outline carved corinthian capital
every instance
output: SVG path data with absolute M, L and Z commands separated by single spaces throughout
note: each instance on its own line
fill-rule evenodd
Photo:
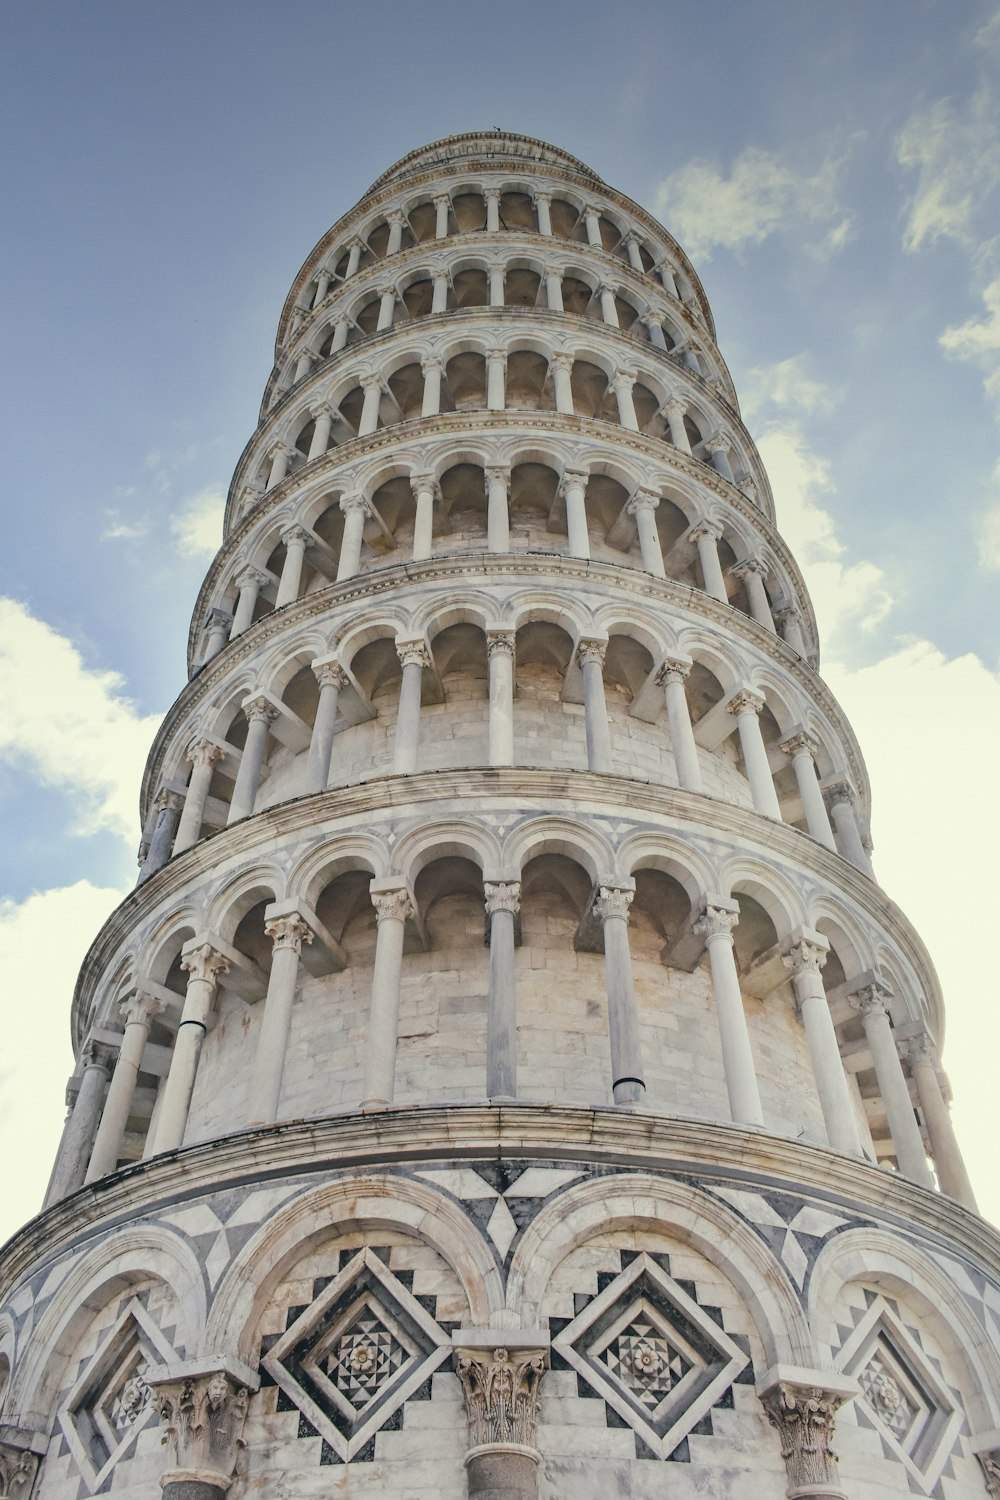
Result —
M 175 1467 L 163 1476 L 162 1483 L 165 1495 L 171 1485 L 206 1485 L 225 1492 L 232 1483 L 240 1450 L 244 1446 L 242 1434 L 249 1401 L 249 1390 L 221 1370 L 206 1376 L 156 1382 L 154 1401 L 164 1428 L 162 1440 L 173 1452 Z
M 0 1441 L 0 1495 L 5 1500 L 29 1500 L 38 1471 L 40 1459 L 38 1454 L 14 1442 Z M 26 1433 L 24 1441 L 29 1441 Z
M 836 1412 L 844 1399 L 843 1393 L 780 1381 L 760 1396 L 768 1418 L 778 1432 L 789 1483 L 786 1494 L 804 1497 L 828 1497 L 832 1500 L 844 1500 L 845 1493 L 840 1485 L 837 1458 L 831 1446 Z
M 979 1451 L 976 1455 L 982 1468 L 987 1492 L 991 1497 L 1000 1497 L 1000 1447 L 987 1450 Z
M 537 1416 L 540 1402 L 539 1385 L 545 1366 L 545 1353 L 540 1350 L 512 1352 L 502 1347 L 491 1349 L 460 1349 L 455 1352 L 455 1367 L 462 1385 L 465 1407 L 469 1423 L 470 1449 L 502 1445 L 533 1449 L 536 1445 Z

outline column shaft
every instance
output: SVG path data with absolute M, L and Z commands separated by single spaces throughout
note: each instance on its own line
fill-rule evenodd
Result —
M 111 1059 L 105 1048 L 90 1047 L 76 1099 L 64 1129 L 56 1160 L 45 1197 L 45 1207 L 64 1198 L 83 1184 L 88 1163 L 91 1156 L 100 1117 Z
M 578 652 L 583 678 L 584 707 L 588 770 L 609 775 L 612 768 L 611 743 L 603 675 L 604 643 L 581 642 Z
M 667 663 L 661 674 L 664 685 L 669 731 L 679 784 L 682 789 L 701 793 L 703 788 L 698 751 L 694 737 L 686 695 L 685 680 L 689 668 L 686 663 L 682 665 Z
M 415 512 L 412 557 L 415 562 L 431 557 L 433 548 L 433 523 L 434 485 L 429 476 L 422 476 L 412 482 L 415 499 Z
M 590 546 L 585 501 L 586 475 L 570 472 L 564 476 L 563 491 L 567 523 L 567 535 L 569 555 L 586 559 L 590 557 Z
M 492 632 L 487 635 L 487 648 L 489 667 L 489 765 L 494 766 L 509 766 L 514 762 L 513 715 L 514 683 L 514 635 L 508 632 Z
M 394 743 L 394 771 L 398 774 L 411 774 L 417 770 L 418 758 L 423 667 L 429 664 L 429 656 L 422 643 L 407 643 L 397 648 L 402 665 L 402 673 Z
M 666 575 L 655 515 L 659 500 L 658 496 L 640 492 L 629 501 L 628 509 L 635 519 L 639 541 L 643 569 L 656 576 L 664 579 Z
M 401 969 L 406 919 L 414 909 L 404 888 L 397 889 L 374 893 L 372 899 L 376 909 L 378 927 L 369 1024 L 363 1107 L 389 1105 L 393 1099 L 399 1011 Z
M 291 1025 L 292 1009 L 299 971 L 299 958 L 303 941 L 311 942 L 313 937 L 311 930 L 298 914 L 289 914 L 265 925 L 265 932 L 274 942 L 272 963 L 256 1052 L 251 1086 L 250 1123 L 268 1124 L 278 1119 L 284 1065 Z
M 228 962 L 207 943 L 184 949 L 181 965 L 189 974 L 182 1016 L 175 1041 L 168 1075 L 164 1083 L 153 1147 L 154 1155 L 181 1147 L 185 1133 L 201 1050 L 215 996 L 218 976 L 228 971 Z
M 310 743 L 306 772 L 306 792 L 317 793 L 325 790 L 329 783 L 335 730 L 340 690 L 346 683 L 346 676 L 339 664 L 331 662 L 313 666 L 320 685 L 319 698 Z
M 367 513 L 367 503 L 361 495 L 341 497 L 340 506 L 345 518 L 337 575 L 337 582 L 356 576 L 360 568 L 364 526 Z
M 692 530 L 689 535 L 696 543 L 706 592 L 720 602 L 728 604 L 728 595 L 718 555 L 718 532 L 715 528 L 703 523 Z
M 107 1094 L 85 1180 L 91 1182 L 114 1172 L 117 1166 L 153 1017 L 163 1007 L 157 1000 L 140 994 L 121 1007 L 126 1023 L 117 1061 Z
M 260 698 L 243 705 L 249 721 L 248 731 L 235 783 L 227 824 L 232 824 L 254 812 L 270 725 L 278 712 L 267 699 Z
M 488 468 L 485 473 L 487 496 L 487 545 L 489 552 L 507 554 L 510 550 L 508 490 L 510 474 L 506 468 Z
M 781 815 L 758 717 L 764 703 L 752 694 L 744 692 L 737 695 L 729 706 L 729 711 L 736 716 L 738 733 L 755 811 L 781 822 Z
M 921 1110 L 930 1139 L 932 1155 L 941 1191 L 974 1212 L 978 1211 L 975 1195 L 955 1134 L 949 1110 L 938 1077 L 936 1062 L 929 1038 L 925 1037 L 910 1043 L 909 1060 Z
M 861 992 L 857 1000 L 874 1066 L 900 1171 L 906 1176 L 926 1188 L 934 1185 L 892 1032 L 884 993 L 874 986 Z
M 516 1098 L 517 1052 L 517 1016 L 515 962 L 516 917 L 519 900 L 519 885 L 514 882 L 498 882 L 485 885 L 486 907 L 490 925 L 489 988 L 486 1049 L 486 1092 L 489 1099 Z
M 763 1114 L 741 990 L 733 950 L 732 927 L 736 924 L 737 914 L 731 909 L 710 905 L 695 929 L 706 935 L 715 1005 L 720 1034 L 724 1069 L 732 1118 L 736 1123 L 763 1125 Z
M 613 1096 L 615 1104 L 640 1103 L 645 1093 L 644 1069 L 642 1060 L 638 1018 L 629 944 L 627 916 L 633 893 L 619 888 L 601 886 L 597 912 L 603 925 Z

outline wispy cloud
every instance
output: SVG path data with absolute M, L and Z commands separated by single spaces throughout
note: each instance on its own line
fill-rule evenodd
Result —
M 939 99 L 910 117 L 896 139 L 897 162 L 905 169 L 916 173 L 916 186 L 908 201 L 903 236 L 903 247 L 912 253 L 945 237 L 966 247 L 979 250 L 984 238 L 983 225 L 990 222 L 990 199 L 1000 183 L 1000 127 L 993 88 L 986 80 L 961 107 L 949 99 Z
M 773 235 L 792 230 L 809 233 L 812 251 L 827 255 L 841 248 L 852 235 L 853 216 L 839 203 L 839 181 L 847 152 L 829 154 L 813 169 L 800 170 L 785 156 L 750 146 L 734 159 L 728 175 L 714 160 L 693 159 L 667 176 L 655 192 L 655 207 L 692 256 L 706 260 L 718 248 L 741 253 Z
M 144 761 L 160 716 L 142 716 L 125 695 L 120 674 L 89 669 L 71 641 L 34 616 L 18 601 L 0 598 L 0 695 L 5 707 L 0 719 L 0 760 L 28 770 L 41 784 L 60 788 L 75 797 L 78 810 L 77 833 L 88 834 L 106 828 L 133 844 L 138 836 L 138 790 Z
M 769 408 L 775 407 L 808 415 L 833 411 L 841 399 L 841 391 L 809 375 L 804 355 L 795 355 L 767 366 L 752 367 L 743 383 L 741 404 L 745 415 L 759 417 L 766 415 Z
M 222 536 L 222 521 L 225 503 L 225 493 L 219 486 L 208 486 L 195 494 L 182 506 L 170 524 L 178 551 L 187 556 L 213 556 L 221 544 Z

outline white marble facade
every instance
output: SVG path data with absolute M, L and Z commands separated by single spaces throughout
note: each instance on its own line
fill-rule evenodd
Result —
M 1000 1493 L 1000 1259 L 996 1235 L 979 1217 L 950 1124 L 939 985 L 919 937 L 879 888 L 872 869 L 866 769 L 849 724 L 820 676 L 816 623 L 800 572 L 777 530 L 767 478 L 740 412 L 698 276 L 667 231 L 569 154 L 523 136 L 452 136 L 397 162 L 314 248 L 286 298 L 258 427 L 235 468 L 221 546 L 191 618 L 187 681 L 155 741 L 146 770 L 139 884 L 94 940 L 72 1001 L 77 1065 L 45 1210 L 8 1245 L 0 1278 L 0 1497 L 146 1496 L 160 1484 L 169 1500 L 343 1495 L 541 1500 L 564 1496 L 961 1497 Z

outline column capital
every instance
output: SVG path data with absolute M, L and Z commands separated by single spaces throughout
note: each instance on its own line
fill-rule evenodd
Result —
M 910 1039 L 906 1047 L 906 1057 L 911 1067 L 923 1065 L 931 1066 L 936 1073 L 940 1065 L 940 1060 L 937 1048 L 933 1038 L 928 1032 L 924 1031 Z
M 369 503 L 366 496 L 362 494 L 353 494 L 349 495 L 342 495 L 339 500 L 339 507 L 345 516 L 353 512 L 362 511 L 366 513 L 369 511 Z
M 241 709 L 249 723 L 257 721 L 263 721 L 269 724 L 278 718 L 280 712 L 276 704 L 264 693 L 246 698 L 241 705 Z
M 563 472 L 560 488 L 562 493 L 571 488 L 577 488 L 584 492 L 590 476 L 589 470 L 566 467 Z
M 732 566 L 730 570 L 736 577 L 742 579 L 751 574 L 756 574 L 762 577 L 766 576 L 767 566 L 759 556 L 752 556 L 744 559 Z
M 222 1369 L 202 1377 L 157 1378 L 157 1372 L 150 1372 L 146 1377 L 154 1392 L 154 1404 L 165 1430 L 162 1441 L 171 1448 L 177 1469 L 167 1473 L 161 1482 L 169 1483 L 173 1478 L 226 1490 L 230 1487 L 243 1440 L 242 1435 L 251 1391 Z
M 485 357 L 487 365 L 494 365 L 501 364 L 505 369 L 507 361 L 507 351 L 494 349 L 487 351 Z
M 455 1370 L 461 1383 L 469 1427 L 470 1448 L 474 1450 L 497 1445 L 535 1449 L 537 1435 L 537 1419 L 540 1403 L 539 1385 L 546 1366 L 546 1353 L 543 1349 L 511 1351 L 503 1347 L 484 1349 L 459 1348 L 455 1352 Z
M 609 294 L 615 297 L 621 291 L 621 287 L 619 283 L 608 281 L 602 281 L 599 285 L 598 290 L 600 294 Z
M 362 251 L 367 248 L 367 242 L 358 234 L 353 234 L 347 242 L 347 249 L 351 250 L 356 248 Z
M 447 203 L 450 207 L 451 202 L 450 193 L 446 192 L 440 192 L 432 197 L 432 204 L 436 209 L 439 205 Z
M 845 1400 L 844 1392 L 818 1386 L 802 1385 L 788 1381 L 779 1381 L 759 1396 L 768 1418 L 778 1432 L 789 1483 L 787 1494 L 807 1496 L 843 1497 L 836 1456 L 831 1446 L 836 1413 Z
M 165 1002 L 158 997 L 144 992 L 141 987 L 119 1004 L 118 1011 L 125 1024 L 140 1024 L 147 1025 L 167 1008 Z M 182 997 L 178 996 L 178 1004 Z
M 577 652 L 577 657 L 581 667 L 595 663 L 603 668 L 608 642 L 602 639 L 582 638 L 578 641 Z
M 708 942 L 717 939 L 722 939 L 733 945 L 733 928 L 738 925 L 740 913 L 737 903 L 721 898 L 707 898 L 703 911 L 693 925 L 692 930 L 696 936 L 704 936 Z
M 830 947 L 829 941 L 819 932 L 802 932 L 796 935 L 782 954 L 782 963 L 794 976 L 806 972 L 818 974 L 826 962 Z
M 43 1455 L 31 1449 L 32 1434 L 5 1426 L 5 1432 L 22 1440 L 24 1445 L 20 1442 L 0 1441 L 0 1493 L 8 1500 L 29 1500 Z
M 695 523 L 689 530 L 687 534 L 687 539 L 696 543 L 703 538 L 708 538 L 717 543 L 722 537 L 724 528 L 720 522 L 706 518 Z
M 853 807 L 857 800 L 856 794 L 852 786 L 846 778 L 840 778 L 829 783 L 822 788 L 824 797 L 829 808 L 845 803 Z
M 1000 1444 L 988 1449 L 981 1449 L 976 1451 L 976 1456 L 982 1468 L 986 1490 L 991 1497 L 1000 1497 Z
M 336 414 L 334 406 L 328 401 L 319 401 L 309 405 L 308 410 L 314 421 L 318 421 L 325 417 L 329 417 L 332 421 Z
M 192 979 L 202 980 L 214 984 L 220 976 L 228 972 L 230 968 L 229 960 L 208 943 L 195 941 L 181 949 L 180 968 L 191 975 Z
M 615 390 L 626 390 L 630 392 L 638 379 L 637 371 L 626 368 L 618 368 L 614 373 L 612 380 L 612 385 Z
M 168 787 L 162 787 L 157 793 L 154 799 L 154 807 L 161 811 L 167 810 L 179 812 L 183 809 L 184 801 L 184 795 Z
M 802 618 L 801 613 L 797 606 L 789 603 L 773 607 L 772 611 L 776 624 L 781 625 L 792 619 L 798 620 L 800 623 Z
M 662 327 L 663 313 L 649 305 L 640 315 L 640 321 L 648 328 L 655 324 Z
M 717 433 L 704 440 L 704 450 L 710 454 L 721 452 L 729 453 L 732 448 L 731 440 L 723 434 Z
M 745 688 L 739 690 L 728 702 L 726 706 L 728 712 L 736 716 L 751 711 L 755 716 L 759 716 L 765 705 L 765 701 L 763 697 L 749 689 Z
M 490 465 L 484 468 L 484 486 L 487 492 L 495 484 L 509 486 L 511 470 L 509 466 L 503 465 Z
M 659 685 L 665 685 L 672 679 L 684 682 L 690 673 L 693 663 L 690 659 L 678 657 L 665 657 L 662 663 L 655 673 L 654 681 Z
M 872 974 L 865 976 L 865 982 L 857 989 L 848 995 L 848 1002 L 852 1009 L 860 1013 L 863 1021 L 871 1017 L 884 1017 L 891 1021 L 891 1013 L 890 1004 L 893 994 L 891 987 L 884 978 Z
M 376 914 L 377 924 L 388 920 L 404 922 L 416 915 L 416 909 L 405 886 L 400 886 L 395 888 L 373 892 L 371 898 Z
M 279 533 L 279 540 L 285 544 L 286 548 L 290 545 L 300 544 L 304 547 L 310 544 L 313 539 L 311 533 L 298 523 L 294 523 Z
M 381 374 L 377 372 L 368 372 L 359 376 L 359 384 L 363 390 L 367 391 L 371 389 L 377 388 L 384 392 L 385 386 Z
M 421 358 L 421 370 L 425 377 L 431 373 L 439 373 L 443 371 L 444 367 L 444 362 L 442 358 L 436 355 L 429 355 Z
M 400 209 L 393 209 L 386 212 L 386 221 L 391 225 L 405 225 L 407 222 L 406 216 Z
M 425 642 L 421 639 L 396 641 L 396 650 L 401 666 L 416 665 L 427 669 L 431 664 L 431 655 Z
M 494 186 L 489 186 L 482 189 L 483 198 L 487 201 L 494 200 L 499 202 L 501 195 L 501 188 Z
M 255 584 L 259 588 L 264 586 L 269 580 L 269 574 L 260 568 L 253 565 L 247 565 L 234 575 L 234 581 L 241 590 L 249 584 Z
M 515 653 L 515 632 L 503 629 L 486 631 L 486 641 L 487 655 L 489 659 L 495 655 L 513 658 Z
M 620 919 L 628 922 L 629 911 L 635 896 L 634 885 L 631 887 L 608 884 L 599 884 L 598 894 L 593 907 L 594 914 L 602 923 L 610 919 Z
M 660 504 L 660 497 L 658 493 L 652 490 L 640 487 L 633 494 L 627 502 L 626 508 L 627 514 L 634 515 L 641 511 L 654 512 Z
M 315 935 L 308 923 L 297 913 L 288 913 L 265 922 L 264 931 L 266 936 L 272 939 L 274 952 L 285 949 L 300 953 L 303 943 L 312 944 Z
M 809 732 L 802 728 L 797 728 L 779 741 L 779 749 L 790 757 L 805 753 L 814 761 L 818 748 L 818 742 Z
M 415 499 L 422 493 L 429 493 L 436 498 L 438 494 L 438 487 L 433 475 L 426 472 L 410 475 L 411 490 Z
M 516 916 L 520 910 L 520 900 L 521 886 L 519 881 L 484 881 L 485 908 L 488 917 L 499 911 L 507 911 Z
M 80 1054 L 81 1060 L 86 1068 L 95 1067 L 109 1074 L 113 1067 L 117 1053 L 117 1049 L 91 1038 L 85 1042 Z
M 185 752 L 185 758 L 194 765 L 212 765 L 224 758 L 227 753 L 226 749 L 214 740 L 204 736 L 200 736 L 193 739 L 188 745 Z
M 559 369 L 565 370 L 571 373 L 575 357 L 571 352 L 565 351 L 557 351 L 551 356 L 550 365 L 553 370 Z
M 285 457 L 289 459 L 295 456 L 295 450 L 283 441 L 277 441 L 272 445 L 267 454 L 268 458 L 272 460 L 276 457 Z M 298 359 L 310 351 L 300 351 Z
M 678 395 L 673 395 L 664 403 L 661 409 L 665 415 L 683 419 L 686 415 L 688 410 L 688 403 Z
M 553 196 L 553 191 L 546 189 L 539 189 L 535 188 L 530 190 L 533 203 L 537 205 L 541 201 L 547 203 L 551 203 Z
M 376 287 L 376 295 L 380 298 L 391 296 L 395 299 L 398 295 L 398 289 L 394 283 L 382 283 Z M 362 378 L 360 382 L 363 388 L 366 384 L 366 380 L 370 381 L 376 379 L 381 380 L 381 376 L 372 375 Z
M 348 685 L 349 679 L 344 667 L 338 662 L 334 661 L 313 662 L 312 670 L 321 689 L 328 686 L 341 689 Z

